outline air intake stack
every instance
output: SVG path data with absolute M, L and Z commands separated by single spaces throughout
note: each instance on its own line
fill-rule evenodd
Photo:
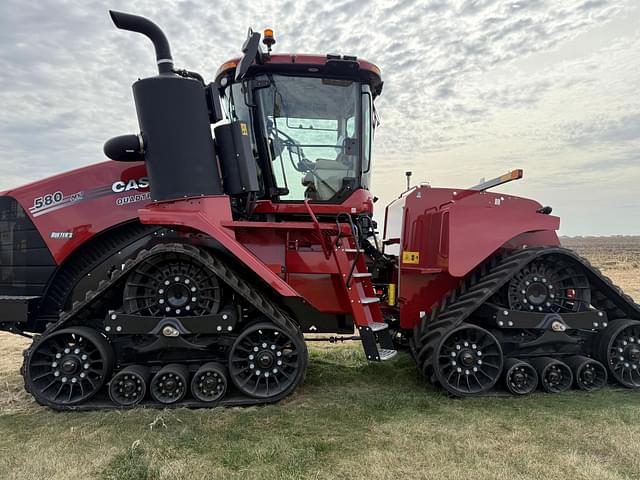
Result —
M 155 48 L 159 75 L 135 81 L 133 91 L 139 126 L 141 132 L 139 136 L 127 135 L 116 137 L 106 142 L 104 151 L 109 158 L 120 161 L 145 160 L 149 177 L 152 200 L 161 201 L 206 195 L 221 195 L 222 190 L 213 141 L 205 87 L 198 75 L 185 72 L 175 73 L 168 39 L 158 26 L 146 18 L 121 12 L 110 11 L 111 18 L 118 28 L 143 34 L 151 40 Z

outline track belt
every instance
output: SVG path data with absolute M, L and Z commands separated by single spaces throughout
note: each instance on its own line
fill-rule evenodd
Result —
M 640 307 L 607 277 L 585 259 L 569 249 L 558 247 L 535 247 L 521 249 L 503 256 L 494 256 L 479 267 L 461 283 L 459 287 L 447 295 L 444 300 L 431 311 L 414 330 L 410 344 L 413 355 L 419 368 L 426 377 L 433 381 L 432 374 L 432 362 L 433 354 L 440 339 L 464 322 L 475 311 L 528 264 L 539 257 L 552 255 L 568 258 L 583 266 L 592 290 L 591 304 L 597 309 L 606 312 L 609 319 L 624 318 L 640 319 Z

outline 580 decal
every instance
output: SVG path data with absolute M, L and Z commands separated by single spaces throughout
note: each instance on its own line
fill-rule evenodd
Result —
M 84 199 L 84 192 L 81 191 L 71 194 L 65 196 L 62 191 L 57 191 L 55 192 L 34 198 L 33 205 L 29 210 L 34 216 L 38 216 L 53 210 L 56 210 L 64 205 Z

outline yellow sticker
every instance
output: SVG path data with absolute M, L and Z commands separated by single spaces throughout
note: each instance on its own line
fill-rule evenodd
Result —
M 413 251 L 404 251 L 402 257 L 402 263 L 407 264 L 419 264 L 419 252 Z
M 244 136 L 248 136 L 248 131 L 247 124 L 242 122 L 240 124 L 241 130 L 241 134 Z

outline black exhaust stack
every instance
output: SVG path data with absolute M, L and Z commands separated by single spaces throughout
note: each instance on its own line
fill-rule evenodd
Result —
M 174 71 L 170 47 L 165 35 L 159 27 L 146 18 L 119 12 L 109 11 L 113 22 L 119 28 L 140 33 L 148 37 L 154 44 L 159 75 L 139 80 L 133 84 L 133 92 L 142 140 L 137 142 L 134 136 L 128 135 L 109 140 L 105 145 L 105 154 L 111 159 L 123 161 L 145 160 L 150 183 L 151 196 L 154 201 L 175 200 L 180 198 L 223 194 L 211 130 L 205 86 L 200 80 L 179 75 Z
M 169 43 L 163 31 L 154 23 L 146 18 L 121 12 L 110 10 L 109 13 L 113 22 L 117 28 L 134 32 L 140 33 L 148 37 L 154 45 L 159 74 L 169 73 L 173 73 L 173 60 L 170 49 Z

